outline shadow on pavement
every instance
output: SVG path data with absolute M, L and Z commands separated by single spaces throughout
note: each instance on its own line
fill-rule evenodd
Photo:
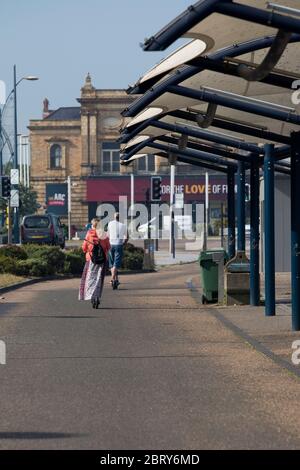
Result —
M 56 439 L 75 438 L 84 437 L 84 435 L 80 434 L 67 433 L 47 432 L 0 432 L 0 440 L 7 439 L 17 439 L 21 440 L 32 439 Z

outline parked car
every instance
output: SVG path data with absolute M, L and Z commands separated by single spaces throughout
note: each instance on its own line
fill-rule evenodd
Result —
M 24 216 L 21 226 L 21 239 L 22 243 L 30 243 L 47 244 L 58 245 L 62 248 L 66 247 L 65 246 L 65 236 L 63 228 L 63 225 L 58 217 L 52 214 L 47 214 L 43 215 L 30 215 Z

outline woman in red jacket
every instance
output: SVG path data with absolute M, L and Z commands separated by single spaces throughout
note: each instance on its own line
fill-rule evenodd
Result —
M 83 251 L 86 255 L 86 261 L 81 280 L 79 292 L 79 300 L 91 300 L 93 308 L 98 308 L 100 304 L 100 301 L 103 289 L 104 280 L 107 264 L 108 252 L 110 248 L 109 238 L 105 232 L 101 228 L 99 219 L 94 218 L 91 222 L 92 228 L 87 233 L 82 246 Z M 99 243 L 103 250 L 105 257 L 105 261 L 101 264 L 95 264 L 92 260 L 93 247 Z

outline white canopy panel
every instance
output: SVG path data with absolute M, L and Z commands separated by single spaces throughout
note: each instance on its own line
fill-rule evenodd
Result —
M 236 120 L 250 126 L 254 122 L 256 128 L 260 128 L 283 135 L 287 135 L 292 130 L 299 130 L 299 126 L 293 125 L 289 123 L 283 123 L 279 121 L 269 119 L 255 115 L 255 123 L 253 120 L 253 114 L 245 113 L 222 107 L 218 107 L 217 117 L 224 118 L 228 118 L 232 120 Z M 141 134 L 135 137 L 127 144 L 121 148 L 127 148 L 143 141 L 145 136 L 150 137 L 156 137 L 162 135 L 176 135 L 177 137 L 180 135 L 152 126 L 149 126 L 141 131 Z M 238 139 L 242 139 L 247 142 L 266 144 L 266 140 L 248 135 L 243 135 L 236 132 L 224 130 L 224 133 Z M 192 126 L 196 126 L 194 122 L 167 115 L 160 118 L 159 121 L 174 125 L 176 124 Z M 207 103 L 198 104 L 200 103 L 194 101 L 194 104 L 189 107 L 185 107 L 181 108 L 182 111 L 201 112 L 206 111 Z M 223 131 L 210 125 L 209 130 L 220 134 Z M 136 139 L 141 136 L 141 141 Z
M 207 42 L 207 37 L 211 38 L 208 46 L 213 44 L 212 49 L 216 50 L 234 43 L 238 43 L 250 40 L 252 39 L 276 34 L 277 30 L 266 26 L 216 13 L 214 13 L 189 30 L 184 36 L 187 37 L 201 39 Z M 237 3 L 262 9 L 267 11 L 271 14 L 271 10 L 267 10 L 266 5 L 266 0 L 239 0 Z M 299 0 L 281 0 L 278 1 L 281 5 L 299 9 L 300 5 Z
M 128 128 L 134 126 L 139 123 L 144 122 L 145 120 L 153 118 L 159 115 L 163 112 L 163 108 L 159 107 L 150 107 L 148 108 L 147 108 L 130 121 L 129 122 L 126 126 Z
M 207 49 L 213 47 L 211 42 L 209 47 L 207 43 L 209 43 L 211 39 L 207 38 L 207 42 L 203 40 L 198 39 L 190 41 L 189 43 L 181 47 L 161 61 L 142 76 L 138 81 L 136 85 L 140 84 L 145 83 L 150 80 L 161 75 L 165 75 L 167 72 L 171 71 L 180 66 L 194 59 L 204 53 Z

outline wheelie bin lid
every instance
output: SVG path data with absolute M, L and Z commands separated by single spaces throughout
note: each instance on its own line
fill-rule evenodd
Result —
M 217 249 L 209 249 L 201 251 L 199 255 L 199 262 L 207 260 L 214 260 L 214 255 L 217 255 L 219 252 L 220 254 L 223 253 L 224 255 L 224 259 L 225 261 L 228 260 L 228 256 L 226 250 L 221 248 Z

